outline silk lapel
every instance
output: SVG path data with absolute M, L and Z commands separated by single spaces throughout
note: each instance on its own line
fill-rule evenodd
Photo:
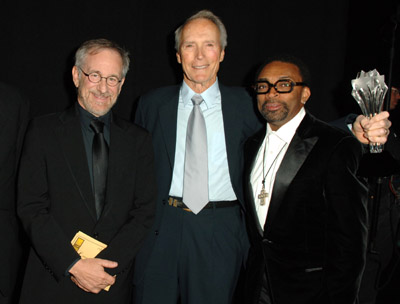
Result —
M 161 125 L 161 128 L 166 151 L 167 151 L 170 165 L 172 169 L 174 165 L 175 152 L 176 144 L 175 146 L 176 140 L 177 121 L 177 117 L 179 98 L 179 91 L 180 87 L 178 85 L 176 92 L 166 100 L 165 104 L 159 108 L 158 113 L 159 121 Z
M 279 168 L 276 175 L 267 217 L 264 228 L 264 236 L 268 233 L 271 226 L 282 203 L 288 188 L 299 170 L 308 156 L 310 152 L 318 140 L 318 136 L 307 136 L 310 132 L 313 123 L 311 118 L 307 113 L 303 120 L 299 126 L 291 142 Z
M 94 200 L 87 161 L 78 112 L 77 114 L 75 107 L 72 107 L 60 115 L 60 119 L 62 123 L 61 127 L 57 129 L 57 132 L 60 143 L 61 149 L 77 188 L 82 197 L 86 207 L 88 210 L 94 221 L 96 221 L 96 214 Z
M 256 157 L 265 137 L 266 131 L 266 127 L 265 127 L 255 135 L 249 139 L 246 145 L 246 158 L 245 167 L 247 172 L 245 173 L 246 179 L 246 201 L 248 202 L 247 206 L 248 208 L 247 212 L 249 212 L 251 218 L 258 231 L 261 236 L 263 235 L 263 231 L 258 218 L 257 212 L 255 206 L 254 195 L 252 190 L 251 179 L 251 173 L 255 164 Z

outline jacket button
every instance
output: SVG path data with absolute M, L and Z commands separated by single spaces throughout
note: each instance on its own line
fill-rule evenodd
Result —
M 273 242 L 271 240 L 267 239 L 263 239 L 264 244 L 265 243 L 272 244 Z
M 155 235 L 159 235 L 159 231 L 157 230 L 153 233 L 155 233 Z
M 98 239 L 98 233 L 96 231 L 93 235 L 95 239 Z

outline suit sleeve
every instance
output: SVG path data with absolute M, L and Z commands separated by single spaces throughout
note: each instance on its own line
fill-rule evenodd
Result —
M 137 109 L 136 110 L 134 121 L 136 124 L 144 128 L 145 128 L 145 122 L 143 116 L 143 98 L 142 96 L 139 100 Z
M 132 186 L 135 191 L 133 208 L 131 210 L 129 220 L 123 225 L 115 236 L 108 245 L 109 246 L 96 257 L 112 260 L 118 262 L 118 268 L 106 270 L 113 275 L 125 270 L 130 265 L 149 231 L 153 222 L 155 211 L 156 189 L 156 183 L 154 169 L 154 161 L 153 148 L 151 140 L 151 135 L 146 134 L 137 145 L 138 147 L 137 169 L 131 173 L 136 175 L 135 179 L 136 183 Z
M 44 132 L 33 122 L 28 129 L 23 148 L 19 173 L 18 184 L 18 200 L 17 211 L 26 232 L 31 242 L 32 246 L 40 258 L 45 268 L 54 276 L 56 280 L 60 280 L 64 275 L 69 266 L 76 260 L 80 258 L 76 251 L 72 247 L 68 238 L 51 212 L 52 205 L 49 193 L 49 187 L 47 175 L 47 166 L 45 154 L 42 148 L 44 145 L 42 138 Z
M 28 120 L 29 106 L 28 100 L 17 91 L 7 85 L 0 83 L 0 107 L 1 111 L 0 116 L 0 134 L 1 140 L 0 155 L 0 239 L 3 245 L 0 251 L 0 261 L 2 264 L 2 275 L 0 275 L 0 292 L 5 296 L 10 296 L 13 288 L 18 270 L 20 254 L 20 246 L 18 236 L 18 223 L 15 210 L 16 204 L 16 178 L 24 134 Z
M 356 139 L 348 136 L 343 139 L 336 145 L 328 165 L 328 170 L 324 189 L 327 206 L 327 236 L 325 269 L 326 273 L 325 282 L 327 287 L 330 303 L 355 303 L 365 262 L 365 258 L 367 239 L 367 190 L 356 177 L 356 172 L 361 154 L 361 148 Z

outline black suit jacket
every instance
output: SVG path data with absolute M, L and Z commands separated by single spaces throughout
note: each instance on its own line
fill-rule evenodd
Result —
M 180 86 L 171 86 L 154 90 L 141 97 L 136 114 L 135 122 L 147 129 L 152 135 L 155 152 L 155 163 L 157 175 L 157 182 L 158 190 L 156 218 L 153 228 L 153 233 L 149 234 L 145 244 L 141 250 L 136 263 L 135 280 L 139 280 L 143 275 L 152 246 L 158 232 L 164 208 L 168 199 L 172 177 L 175 155 L 177 120 L 177 116 Z M 258 130 L 261 126 L 260 120 L 255 113 L 254 105 L 251 98 L 243 88 L 233 87 L 226 87 L 219 83 L 222 107 L 227 155 L 230 177 L 235 194 L 244 208 L 242 175 L 243 163 L 243 145 L 247 138 Z
M 155 179 L 153 169 L 153 152 L 150 135 L 140 128 L 113 115 L 111 124 L 106 202 L 101 217 L 97 221 L 94 201 L 78 112 L 73 106 L 65 112 L 49 115 L 32 121 L 28 130 L 22 155 L 19 182 L 18 212 L 27 233 L 32 243 L 32 248 L 29 257 L 21 297 L 21 303 L 129 303 L 130 299 L 131 271 L 134 258 L 153 220 L 155 196 Z M 67 269 L 78 257 L 70 242 L 79 230 L 109 245 L 97 257 L 119 262 L 117 268 L 108 270 L 109 274 L 116 275 L 116 284 L 112 286 L 109 292 L 102 291 L 98 295 L 87 293 L 74 285 L 66 274 Z
M 316 119 L 307 113 L 296 132 L 277 172 L 267 218 L 263 232 L 257 217 L 250 181 L 250 175 L 256 155 L 265 136 L 266 128 L 247 141 L 245 150 L 246 184 L 246 198 L 248 213 L 248 229 L 251 243 L 246 280 L 246 298 L 249 303 L 257 303 L 261 287 L 264 270 L 267 269 L 269 284 L 274 304 L 328 303 L 349 304 L 355 301 L 365 260 L 367 226 L 366 189 L 357 179 L 355 175 L 362 152 L 361 146 L 355 138 Z
M 1 244 L 0 257 L 1 268 L 0 275 L 0 303 L 2 303 L 2 296 L 11 299 L 19 269 L 21 250 L 20 250 L 18 234 L 18 224 L 15 210 L 16 196 L 16 180 L 19 157 L 22 146 L 23 138 L 28 120 L 29 105 L 26 98 L 21 95 L 17 90 L 3 83 L 0 83 L 0 138 L 1 142 L 0 147 L 0 240 Z

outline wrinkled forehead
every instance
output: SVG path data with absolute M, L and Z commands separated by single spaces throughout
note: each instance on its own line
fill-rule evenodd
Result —
M 181 34 L 181 38 L 182 42 L 192 39 L 196 38 L 213 39 L 217 40 L 219 42 L 220 37 L 220 33 L 217 25 L 210 20 L 203 18 L 199 18 L 190 21 L 184 26 Z

